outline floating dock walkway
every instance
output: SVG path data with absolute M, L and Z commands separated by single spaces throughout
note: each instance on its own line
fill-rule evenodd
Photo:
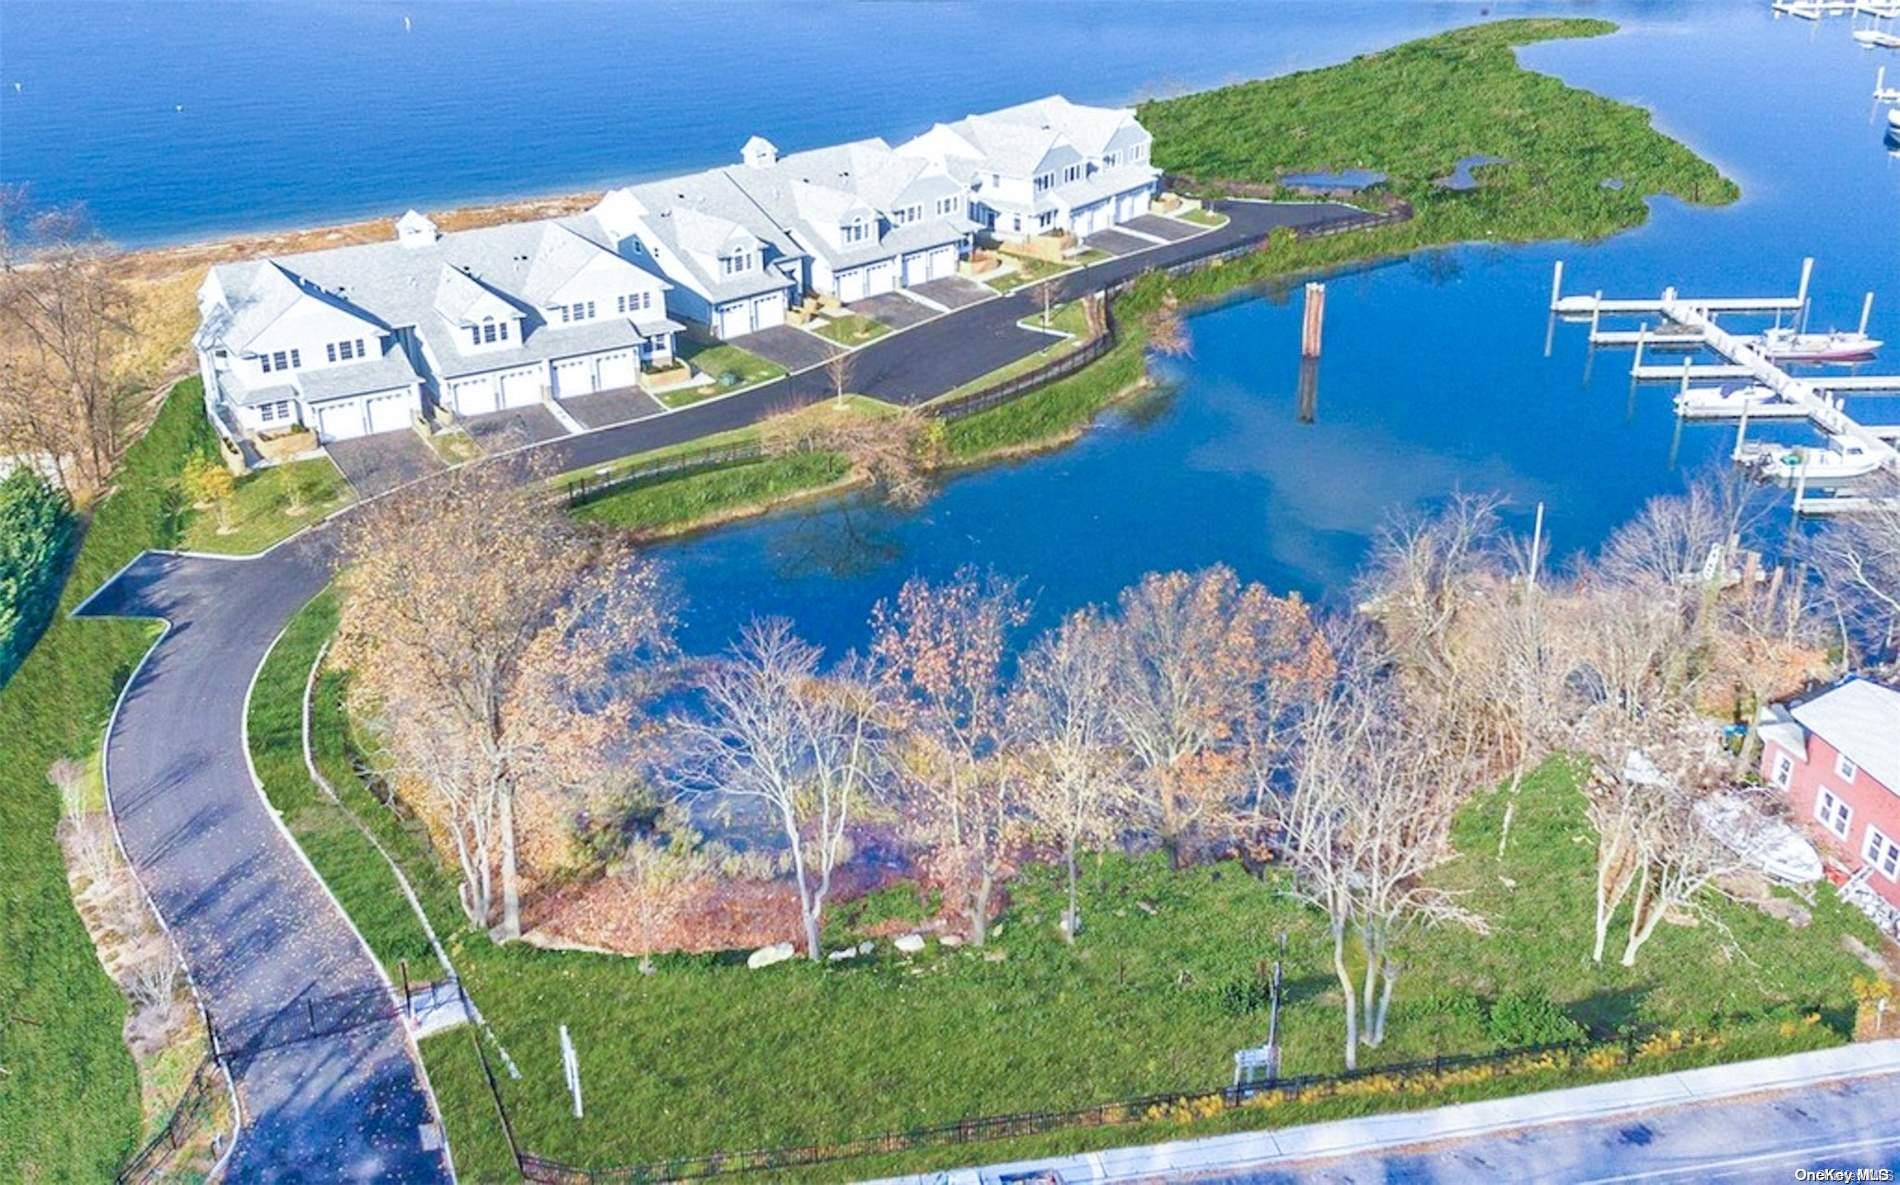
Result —
M 1768 389 L 1826 435 L 1855 442 L 1877 461 L 1879 471 L 1900 477 L 1900 427 L 1870 427 L 1857 422 L 1843 409 L 1842 396 L 1851 393 L 1900 393 L 1900 376 L 1848 375 L 1833 377 L 1794 376 L 1763 354 L 1753 338 L 1732 333 L 1716 321 L 1724 313 L 1782 314 L 1793 313 L 1805 322 L 1813 259 L 1804 260 L 1797 295 L 1790 297 L 1683 298 L 1672 286 L 1653 300 L 1605 299 L 1601 293 L 1566 296 L 1562 294 L 1563 262 L 1555 263 L 1549 308 L 1554 316 L 1590 318 L 1592 345 L 1633 346 L 1637 352 L 1631 372 L 1634 381 L 1679 383 L 1684 389 L 1697 380 L 1746 380 Z M 1870 507 L 1874 500 L 1854 494 L 1808 495 L 1805 467 L 1794 472 L 1796 513 L 1840 513 Z M 1656 346 L 1712 352 L 1724 361 L 1697 365 L 1690 356 L 1675 364 L 1644 364 L 1643 349 Z M 1604 315 L 1649 315 L 1660 317 L 1665 324 L 1659 329 L 1605 331 L 1599 326 Z M 1741 457 L 1750 416 L 1743 404 L 1734 455 Z M 1861 331 L 1865 332 L 1873 300 L 1870 292 L 1862 306 Z

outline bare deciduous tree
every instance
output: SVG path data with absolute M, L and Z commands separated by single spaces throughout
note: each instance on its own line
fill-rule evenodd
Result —
M 1807 550 L 1837 625 L 1843 650 L 1852 658 L 1856 650 L 1878 661 L 1894 661 L 1900 636 L 1900 477 L 1874 480 L 1866 492 L 1868 504 L 1863 512 L 1831 520 L 1810 537 Z
M 1125 763 L 1116 737 L 1112 701 L 1117 669 L 1117 646 L 1112 627 L 1093 610 L 1084 610 L 1040 638 L 1020 660 L 1008 710 L 1028 773 L 1028 803 L 1037 826 L 1061 845 L 1067 880 L 1067 906 L 1062 923 L 1065 940 L 1073 942 L 1080 928 L 1076 859 L 1081 846 L 1110 838 L 1124 779 Z
M 1402 967 L 1397 958 L 1401 941 L 1414 929 L 1453 921 L 1483 931 L 1484 920 L 1459 905 L 1449 893 L 1428 883 L 1425 874 L 1454 857 L 1449 837 L 1452 818 L 1466 788 L 1468 768 L 1444 742 L 1433 720 L 1419 718 L 1381 677 L 1360 664 L 1350 664 L 1333 695 L 1316 707 L 1305 725 L 1294 789 L 1282 812 L 1287 857 L 1295 872 L 1296 894 L 1327 914 L 1335 972 L 1344 996 L 1346 1065 L 1355 1069 L 1359 1044 L 1377 1047 L 1384 1037 L 1393 989 Z M 1358 938 L 1364 968 L 1356 974 L 1347 946 L 1350 936 Z
M 113 254 L 81 207 L 33 210 L 20 187 L 0 187 L 0 367 L 0 449 L 46 454 L 64 488 L 80 499 L 101 488 L 123 447 L 138 384 L 126 370 L 126 347 L 132 335 L 131 298 L 113 265 Z
M 729 654 L 703 664 L 695 682 L 704 710 L 673 722 L 673 761 L 666 777 L 684 794 L 716 793 L 762 804 L 777 821 L 786 842 L 798 894 L 807 956 L 820 960 L 822 916 L 836 867 L 848 856 L 847 828 L 874 788 L 879 740 L 873 689 L 848 672 L 821 674 L 819 650 L 797 638 L 783 618 L 750 622 Z
M 450 472 L 429 486 L 383 498 L 350 527 L 338 656 L 357 673 L 352 687 L 367 711 L 382 723 L 399 773 L 421 789 L 424 812 L 454 854 L 462 876 L 462 906 L 473 924 L 493 925 L 498 874 L 501 939 L 520 936 L 520 858 L 525 810 L 538 809 L 530 835 L 558 830 L 563 798 L 604 776 L 610 748 L 627 738 L 650 686 L 649 674 L 671 658 L 673 614 L 656 570 L 610 534 L 582 532 L 508 466 L 491 463 Z
M 894 763 L 911 791 L 909 804 L 947 884 L 963 896 L 974 945 L 986 941 L 991 893 L 1009 858 L 1012 839 L 1021 822 L 1022 775 L 1007 751 L 1003 665 L 1012 633 L 1028 616 L 1016 583 L 965 566 L 940 585 L 915 577 L 901 588 L 895 602 L 881 602 L 873 609 L 870 652 L 878 685 L 896 709 L 904 733 L 892 748 Z
M 839 406 L 776 417 L 764 424 L 763 443 L 769 455 L 782 456 L 802 452 L 829 452 L 841 455 L 855 477 L 870 484 L 884 500 L 899 506 L 919 506 L 931 494 L 930 472 L 941 460 L 943 445 L 942 424 L 913 407 L 866 413 Z

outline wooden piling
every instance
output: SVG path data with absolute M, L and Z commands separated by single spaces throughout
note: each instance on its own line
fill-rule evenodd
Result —
M 1301 358 L 1315 359 L 1321 356 L 1325 302 L 1325 285 L 1321 282 L 1310 282 L 1305 285 L 1304 311 L 1301 346 Z

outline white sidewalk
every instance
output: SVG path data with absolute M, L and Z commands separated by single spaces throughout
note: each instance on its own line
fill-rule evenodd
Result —
M 1004 1179 L 1045 1172 L 1066 1185 L 1082 1182 L 1124 1182 L 1258 1167 L 1383 1150 L 1780 1091 L 1845 1079 L 1900 1073 L 1900 1040 L 1885 1040 L 1773 1058 L 1425 1110 L 1242 1133 L 886 1179 L 873 1185 L 995 1185 Z

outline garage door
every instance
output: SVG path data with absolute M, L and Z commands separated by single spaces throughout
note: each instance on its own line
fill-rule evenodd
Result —
M 320 439 L 324 441 L 350 439 L 365 435 L 365 425 L 362 405 L 357 401 L 352 401 L 318 406 L 317 411 L 317 427 Z
M 848 304 L 864 298 L 869 293 L 867 271 L 862 268 L 840 273 L 837 278 L 837 296 L 843 302 Z
M 785 292 L 780 291 L 763 296 L 755 297 L 752 302 L 752 322 L 754 329 L 764 329 L 784 325 L 786 306 Z
M 945 278 L 955 274 L 958 253 L 956 247 L 948 245 L 934 249 L 929 253 L 928 264 L 928 278 L 933 279 Z
M 515 408 L 533 405 L 541 400 L 545 372 L 538 366 L 506 374 L 500 377 L 501 397 L 500 406 L 504 408 Z
M 717 311 L 717 332 L 719 337 L 728 339 L 744 335 L 751 330 L 748 305 L 742 301 L 720 307 Z
M 925 282 L 930 278 L 928 253 L 918 252 L 903 257 L 903 282 L 905 286 L 911 286 Z
M 480 415 L 495 411 L 497 407 L 494 381 L 490 375 L 477 378 L 461 380 L 450 384 L 451 403 L 456 414 L 464 416 Z
M 592 356 L 584 358 L 555 362 L 553 392 L 557 398 L 561 398 L 590 393 L 596 390 L 593 360 Z
M 637 382 L 637 365 L 633 350 L 601 355 L 598 360 L 598 381 L 600 389 L 607 390 L 630 387 Z
M 406 429 L 411 425 L 411 400 L 408 392 L 397 392 L 392 394 L 374 397 L 365 402 L 370 432 L 376 433 Z
M 898 284 L 898 274 L 897 261 L 893 259 L 870 265 L 868 272 L 867 291 L 870 296 L 894 292 Z

